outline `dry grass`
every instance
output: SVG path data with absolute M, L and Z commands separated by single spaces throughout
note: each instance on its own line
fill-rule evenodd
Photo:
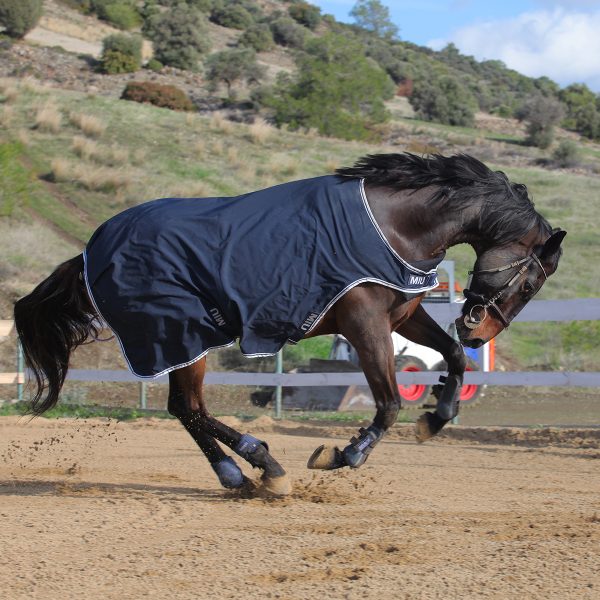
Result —
M 103 146 L 99 144 L 94 140 L 83 136 L 74 136 L 72 142 L 72 150 L 82 159 L 99 163 L 109 166 L 122 166 L 128 164 L 130 157 L 129 150 L 121 147 L 115 144 L 109 147 Z
M 257 118 L 248 128 L 249 136 L 250 140 L 254 143 L 260 144 L 264 144 L 269 138 L 271 138 L 275 130 L 275 128 L 262 118 Z
M 132 181 L 130 176 L 122 171 L 105 167 L 92 167 L 60 158 L 56 158 L 51 163 L 51 171 L 52 179 L 56 182 L 71 182 L 76 183 L 91 191 L 109 192 L 113 192 L 117 190 L 126 189 L 131 185 Z
M 99 151 L 98 144 L 94 140 L 81 136 L 74 136 L 72 142 L 72 148 L 76 155 L 86 160 L 92 160 L 99 155 Z
M 130 154 L 128 149 L 120 146 L 114 143 L 107 151 L 107 160 L 108 164 L 119 165 L 124 165 L 130 162 Z
M 21 144 L 25 146 L 29 146 L 31 143 L 31 137 L 28 130 L 24 129 L 19 129 L 17 133 L 17 138 Z
M 93 116 L 80 113 L 71 113 L 69 118 L 71 123 L 82 131 L 86 135 L 90 137 L 97 138 L 101 137 L 104 133 L 106 129 L 106 124 L 102 122 L 99 118 Z
M 75 181 L 79 175 L 81 169 L 73 162 L 63 158 L 54 158 L 51 163 L 51 175 L 54 182 L 66 182 Z
M 325 168 L 328 173 L 334 173 L 337 169 L 340 166 L 338 161 L 334 159 L 328 159 L 325 163 Z
M 239 166 L 241 165 L 239 157 L 239 152 L 237 146 L 230 146 L 227 150 L 227 159 L 230 165 L 235 166 Z
M 4 98 L 4 102 L 8 104 L 13 103 L 18 99 L 19 93 L 19 89 L 13 85 L 9 85 L 2 90 L 2 94 Z
M 211 144 L 211 151 L 213 155 L 218 156 L 222 156 L 224 152 L 224 145 L 222 141 L 223 140 L 218 139 Z
M 285 154 L 275 154 L 271 159 L 268 166 L 269 171 L 274 174 L 289 176 L 295 175 L 298 171 L 299 167 L 298 160 L 295 158 Z
M 225 134 L 229 134 L 233 133 L 234 129 L 234 124 L 226 118 L 224 114 L 220 112 L 214 112 L 211 117 L 210 121 L 210 125 L 211 129 Z
M 242 181 L 247 185 L 252 185 L 255 183 L 256 175 L 256 171 L 252 166 L 248 165 L 244 165 L 241 169 L 238 170 L 237 174 L 241 181 Z
M 122 171 L 105 167 L 99 167 L 94 169 L 87 169 L 79 175 L 78 182 L 85 188 L 92 191 L 109 192 L 113 192 L 117 190 L 126 190 L 131 186 L 132 182 L 130 175 Z
M 42 81 L 36 79 L 30 76 L 20 79 L 19 88 L 24 91 L 37 95 L 47 94 L 51 89 Z
M 202 157 L 206 154 L 207 150 L 207 148 L 206 143 L 204 139 L 199 139 L 194 145 L 194 154 L 199 156 Z
M 314 128 L 310 128 L 304 132 L 304 136 L 310 139 L 314 139 L 320 137 L 318 129 Z
M 40 131 L 45 132 L 56 133 L 60 130 L 62 123 L 62 115 L 57 107 L 51 103 L 47 103 L 37 110 L 34 120 L 34 127 Z
M 7 128 L 11 125 L 13 120 L 14 120 L 15 114 L 14 108 L 5 104 L 0 112 L 0 125 Z
M 192 197 L 196 198 L 205 197 L 209 197 L 213 195 L 213 191 L 211 187 L 207 182 L 201 181 L 186 181 L 176 185 L 170 189 L 169 195 L 175 197 Z
M 143 164 L 146 160 L 147 155 L 146 150 L 141 148 L 138 148 L 133 150 L 133 151 L 130 155 L 131 162 L 135 165 L 139 165 Z

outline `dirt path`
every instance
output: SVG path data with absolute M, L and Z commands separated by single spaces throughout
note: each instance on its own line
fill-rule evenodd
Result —
M 322 439 L 311 437 L 319 430 L 291 425 L 287 429 L 295 435 L 275 433 L 272 421 L 265 416 L 248 427 L 266 439 L 296 480 L 293 495 L 283 500 L 243 499 L 219 489 L 212 472 L 183 430 L 174 421 L 142 421 L 121 424 L 113 421 L 39 420 L 29 423 L 12 418 L 0 418 L 0 545 L 5 566 L 0 572 L 3 599 L 137 598 L 283 598 L 287 599 L 506 598 L 598 598 L 600 593 L 600 440 L 597 431 L 583 430 L 573 433 L 485 430 L 484 434 L 443 439 L 417 447 L 402 427 L 384 443 L 361 470 L 313 474 L 304 468 L 308 455 Z

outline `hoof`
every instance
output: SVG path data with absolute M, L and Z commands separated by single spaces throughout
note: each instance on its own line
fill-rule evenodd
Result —
M 287 474 L 277 477 L 271 478 L 263 476 L 261 479 L 262 480 L 261 491 L 270 496 L 286 496 L 291 494 L 292 490 L 292 485 L 291 480 Z
M 435 413 L 426 412 L 418 418 L 415 424 L 415 435 L 418 443 L 422 443 L 436 435 L 443 428 L 447 421 L 441 418 Z
M 347 466 L 342 452 L 336 447 L 332 447 L 320 445 L 313 453 L 309 459 L 307 465 L 309 469 L 331 470 Z

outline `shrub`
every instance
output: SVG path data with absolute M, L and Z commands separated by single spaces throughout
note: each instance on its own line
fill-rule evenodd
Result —
M 243 49 L 231 49 L 215 53 L 209 56 L 206 62 L 206 77 L 214 89 L 221 82 L 227 85 L 228 95 L 231 99 L 232 93 L 232 86 L 239 81 L 245 81 L 250 84 L 258 82 L 264 75 L 264 69 L 259 66 L 256 61 L 256 55 L 253 49 L 247 48 Z
M 262 91 L 254 96 L 255 100 L 274 110 L 275 121 L 279 125 L 287 124 L 293 129 L 316 129 L 322 134 L 348 139 L 362 139 L 377 138 L 373 127 L 389 118 L 382 101 L 393 96 L 394 86 L 387 74 L 365 56 L 361 43 L 346 36 L 330 34 L 311 41 L 305 52 L 297 57 L 298 70 L 295 76 L 281 75 L 274 89 Z
M 578 147 L 576 143 L 570 140 L 562 140 L 557 148 L 553 151 L 552 158 L 558 166 L 564 168 L 573 167 L 579 164 L 580 160 Z
M 100 65 L 101 71 L 107 74 L 118 74 L 135 72 L 140 69 L 140 64 L 132 57 L 117 51 L 109 50 L 104 52 L 103 52 Z
M 224 27 L 243 30 L 254 24 L 254 19 L 250 13 L 242 6 L 236 3 L 232 3 L 222 7 L 216 8 L 211 11 L 210 20 Z
M 135 3 L 135 0 L 92 0 L 92 8 L 99 18 L 114 25 L 121 29 L 126 30 L 139 26 L 142 20 Z
M 183 90 L 171 85 L 164 85 L 151 82 L 129 82 L 126 86 L 121 96 L 121 99 L 152 104 L 156 106 L 177 110 L 185 111 L 194 110 L 194 106 Z
M 545 97 L 540 95 L 530 99 L 522 105 L 518 111 L 518 118 L 527 122 L 527 142 L 531 145 L 544 149 L 549 147 L 552 142 L 554 134 L 554 126 L 564 117 L 564 109 L 562 104 L 556 99 L 549 97 Z
M 110 74 L 133 72 L 137 71 L 141 66 L 141 59 L 142 41 L 139 36 L 130 36 L 123 34 L 115 34 L 106 37 L 103 41 L 103 50 L 101 60 L 101 68 L 103 72 Z
M 140 25 L 141 21 L 140 15 L 135 8 L 126 4 L 116 3 L 106 5 L 104 13 L 104 19 L 108 22 L 120 29 L 125 30 L 129 30 Z
M 255 24 L 248 28 L 240 37 L 238 41 L 239 45 L 254 49 L 256 52 L 269 51 L 274 45 L 273 35 L 268 25 L 264 24 Z
M 409 99 L 418 116 L 423 119 L 457 126 L 471 126 L 474 122 L 474 115 L 477 108 L 477 101 L 468 89 L 457 79 L 451 76 L 444 76 L 437 79 L 422 79 L 414 84 L 413 92 Z
M 295 22 L 292 18 L 286 17 L 279 17 L 271 22 L 270 26 L 273 36 L 275 42 L 280 45 L 300 49 L 304 47 L 306 36 L 306 29 Z
M 146 65 L 147 66 L 145 67 L 154 72 L 160 72 L 162 69 L 164 65 L 159 61 L 154 58 L 151 58 Z
M 306 2 L 300 2 L 289 7 L 288 12 L 293 19 L 300 24 L 312 30 L 316 29 L 321 20 L 320 8 Z
M 9 36 L 19 38 L 24 37 L 26 33 L 36 26 L 42 14 L 42 0 L 0 0 L 0 24 L 5 27 L 5 31 Z
M 89 14 L 92 9 L 92 4 L 91 0 L 59 0 L 60 4 L 67 6 L 84 14 Z
M 171 8 L 183 2 L 184 3 L 191 7 L 206 13 L 210 12 L 216 6 L 214 5 L 220 4 L 220 0 L 158 0 L 158 4 L 167 7 Z M 155 2 L 157 0 L 149 0 Z
M 210 47 L 206 19 L 202 13 L 184 4 L 178 4 L 172 9 L 164 13 L 154 15 L 146 22 L 144 30 L 147 36 L 153 41 L 155 58 L 164 64 L 183 69 L 196 69 L 201 55 L 207 52 Z

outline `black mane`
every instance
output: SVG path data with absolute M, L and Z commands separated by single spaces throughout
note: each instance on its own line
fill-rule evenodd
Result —
M 336 171 L 339 176 L 364 178 L 368 184 L 387 187 L 397 190 L 417 190 L 431 186 L 436 187 L 429 202 L 452 212 L 460 212 L 469 208 L 480 206 L 479 231 L 499 243 L 507 243 L 521 239 L 534 227 L 550 233 L 551 228 L 547 221 L 536 211 L 524 184 L 512 183 L 502 171 L 493 171 L 480 161 L 469 155 L 461 154 L 447 157 L 436 154 L 424 157 L 409 153 L 368 155 L 360 158 L 353 167 L 341 168 Z

